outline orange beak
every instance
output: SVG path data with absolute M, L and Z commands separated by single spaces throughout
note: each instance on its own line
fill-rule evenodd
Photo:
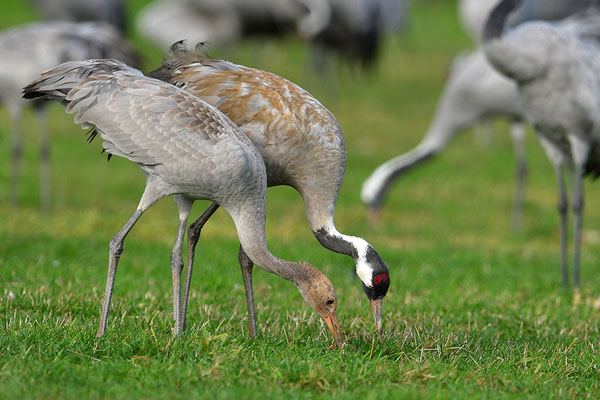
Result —
M 378 339 L 381 340 L 383 331 L 382 330 L 382 299 L 377 299 L 379 300 L 370 300 L 370 302 L 375 322 L 375 325 L 377 332 Z
M 343 341 L 336 313 L 332 312 L 329 316 L 323 317 L 333 336 L 337 346 L 340 348 L 343 346 Z

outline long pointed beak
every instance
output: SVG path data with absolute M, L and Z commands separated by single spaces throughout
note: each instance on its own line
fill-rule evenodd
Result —
M 382 327 L 382 300 L 384 299 L 380 299 L 376 300 L 370 300 L 370 302 L 375 322 L 375 325 L 377 332 L 378 339 L 381 340 L 383 332 Z
M 376 226 L 379 224 L 380 218 L 380 207 L 378 206 L 371 206 L 373 207 L 369 207 L 368 214 L 368 219 L 372 226 Z
M 333 336 L 337 346 L 342 349 L 343 343 L 342 335 L 340 330 L 338 321 L 337 316 L 335 312 L 334 312 L 329 315 L 330 316 L 324 317 L 324 319 L 331 332 Z

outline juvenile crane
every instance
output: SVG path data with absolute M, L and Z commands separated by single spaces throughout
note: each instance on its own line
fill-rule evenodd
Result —
M 11 28 L 0 33 L 0 101 L 8 107 L 12 122 L 12 165 L 10 193 L 10 202 L 14 207 L 17 203 L 22 147 L 21 118 L 24 102 L 21 98 L 21 88 L 45 70 L 60 63 L 67 61 L 106 57 L 118 59 L 128 64 L 137 64 L 137 56 L 131 46 L 120 36 L 119 32 L 109 25 L 98 23 L 50 22 L 38 22 Z M 48 211 L 50 207 L 50 147 L 45 118 L 45 107 L 36 103 L 40 144 L 40 202 L 42 211 Z
M 334 116 L 320 103 L 306 91 L 279 76 L 263 71 L 238 65 L 226 61 L 200 59 L 194 51 L 188 51 L 181 41 L 171 47 L 172 58 L 165 61 L 162 66 L 149 74 L 186 90 L 217 107 L 235 123 L 254 143 L 263 157 L 268 177 L 268 186 L 287 185 L 297 190 L 303 198 L 310 227 L 317 240 L 327 249 L 353 257 L 364 291 L 370 301 L 379 336 L 381 332 L 382 299 L 387 292 L 390 283 L 388 267 L 372 246 L 363 239 L 338 232 L 334 224 L 334 209 L 346 167 L 346 147 L 342 131 Z M 183 314 L 184 319 L 193 261 L 194 248 L 202 227 L 219 205 L 213 203 L 199 219 L 190 226 L 188 240 L 188 275 L 184 289 Z M 251 332 L 256 333 L 251 280 L 252 265 L 243 255 L 245 248 L 240 250 L 240 260 L 246 291 Z
M 536 129 L 541 143 L 554 168 L 559 189 L 558 209 L 560 213 L 562 281 L 568 285 L 567 238 L 567 199 L 562 168 L 569 163 L 575 163 L 575 192 L 573 208 L 575 222 L 574 235 L 573 279 L 575 287 L 579 287 L 579 275 L 582 217 L 584 205 L 583 177 L 587 172 L 597 177 L 600 172 L 600 48 L 596 42 L 600 31 L 600 15 L 595 9 L 559 24 L 543 22 L 530 22 L 505 32 L 504 27 L 507 15 L 519 4 L 520 0 L 502 0 L 492 11 L 486 23 L 483 38 L 484 51 L 491 64 L 500 72 L 516 81 L 525 114 Z
M 187 218 L 195 199 L 208 199 L 225 208 L 234 221 L 241 244 L 250 260 L 268 271 L 293 282 L 309 305 L 324 318 L 337 343 L 342 344 L 336 313 L 337 299 L 335 291 L 329 279 L 310 264 L 285 261 L 272 255 L 267 248 L 265 230 L 265 210 L 267 179 L 265 167 L 259 152 L 249 139 L 221 112 L 189 93 L 172 85 L 144 76 L 141 72 L 115 60 L 104 59 L 64 63 L 44 73 L 35 81 L 24 88 L 24 97 L 28 99 L 50 98 L 60 101 L 66 105 L 67 112 L 75 114 L 75 122 L 91 128 L 92 137 L 99 134 L 103 141 L 103 149 L 110 154 L 126 158 L 140 166 L 146 177 L 146 187 L 137 208 L 131 217 L 110 242 L 108 277 L 97 337 L 101 336 L 106 329 L 115 276 L 125 237 L 142 214 L 161 198 L 173 195 L 179 209 L 179 222 L 171 260 L 173 287 L 174 334 L 181 333 L 183 326 L 180 316 L 181 273 L 183 266 L 182 250 Z

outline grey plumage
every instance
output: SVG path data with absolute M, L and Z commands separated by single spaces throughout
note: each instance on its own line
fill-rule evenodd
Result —
M 43 71 L 62 62 L 73 60 L 80 60 L 92 58 L 115 58 L 134 65 L 138 62 L 137 56 L 133 49 L 120 35 L 115 29 L 108 25 L 97 23 L 49 22 L 38 22 L 10 28 L 0 33 L 0 101 L 8 107 L 13 123 L 12 175 L 10 195 L 13 206 L 17 203 L 17 190 L 22 144 L 20 122 L 22 109 L 25 104 L 21 98 L 21 88 Z M 41 203 L 43 211 L 48 211 L 50 207 L 49 168 L 49 141 L 45 124 L 45 112 L 43 107 L 38 107 L 38 123 L 40 131 L 41 152 Z
M 335 311 L 337 298 L 331 282 L 313 266 L 303 263 L 293 263 L 276 258 L 267 250 L 265 229 L 266 171 L 260 154 L 250 140 L 221 112 L 194 96 L 170 84 L 144 76 L 141 72 L 115 60 L 89 60 L 62 64 L 47 72 L 24 88 L 24 97 L 30 99 L 48 98 L 60 101 L 66 105 L 66 111 L 74 114 L 76 123 L 95 128 L 103 141 L 103 147 L 108 153 L 123 157 L 137 164 L 146 174 L 146 187 L 136 211 L 110 243 L 109 271 L 98 337 L 105 332 L 117 264 L 123 249 L 124 239 L 141 214 L 161 198 L 173 195 L 179 207 L 179 224 L 171 259 L 173 286 L 173 307 L 176 335 L 184 329 L 180 317 L 180 302 L 183 239 L 188 215 L 195 199 L 208 199 L 220 205 L 229 212 L 236 226 L 239 238 L 249 258 L 264 269 L 294 282 L 307 302 L 327 320 L 334 318 L 336 329 L 330 327 L 337 341 L 341 342 Z
M 525 189 L 525 182 L 527 171 L 524 142 L 525 131 L 521 121 L 525 119 L 515 83 L 495 70 L 485 58 L 480 48 L 467 55 L 457 57 L 436 108 L 436 112 L 426 135 L 415 148 L 378 166 L 362 185 L 361 200 L 371 209 L 371 215 L 376 218 L 389 188 L 396 179 L 414 167 L 432 158 L 446 147 L 454 136 L 464 130 L 488 119 L 499 116 L 510 118 L 513 122 L 511 132 L 517 158 L 517 185 L 514 198 L 512 224 L 513 229 L 519 228 Z M 523 0 L 518 8 L 511 12 L 509 20 L 498 21 L 498 29 L 502 30 L 505 24 L 513 26 L 531 19 L 552 19 L 564 17 L 585 9 L 598 0 L 579 0 L 566 2 L 562 0 Z M 460 0 L 459 5 L 459 13 L 463 27 L 473 38 L 476 43 L 481 39 L 485 19 L 498 0 Z M 597 40 L 599 36 L 596 32 L 579 30 L 578 35 Z M 585 24 L 588 30 L 594 24 Z
M 575 286 L 579 286 L 579 265 L 582 217 L 584 203 L 583 176 L 586 171 L 598 172 L 598 156 L 600 148 L 600 48 L 598 41 L 600 30 L 600 13 L 594 8 L 559 23 L 529 22 L 505 32 L 503 26 L 508 13 L 518 4 L 519 0 L 502 0 L 490 15 L 484 31 L 484 50 L 487 58 L 496 69 L 517 83 L 525 115 L 537 130 L 541 143 L 554 167 L 559 189 L 559 209 L 561 221 L 561 246 L 563 283 L 568 284 L 566 233 L 567 199 L 563 176 L 563 166 L 573 163 L 575 167 L 575 194 L 573 208 L 575 216 L 573 277 Z

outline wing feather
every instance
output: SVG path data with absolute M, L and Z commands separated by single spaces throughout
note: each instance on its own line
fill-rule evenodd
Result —
M 190 94 L 163 82 L 142 76 L 124 73 L 116 74 L 106 74 L 98 73 L 83 80 L 69 92 L 67 98 L 68 103 L 67 111 L 75 114 L 75 122 L 90 126 L 95 126 L 104 142 L 103 147 L 105 151 L 128 159 L 142 165 L 151 166 L 175 161 L 183 157 L 200 158 L 222 134 L 244 137 L 234 125 L 217 110 Z

